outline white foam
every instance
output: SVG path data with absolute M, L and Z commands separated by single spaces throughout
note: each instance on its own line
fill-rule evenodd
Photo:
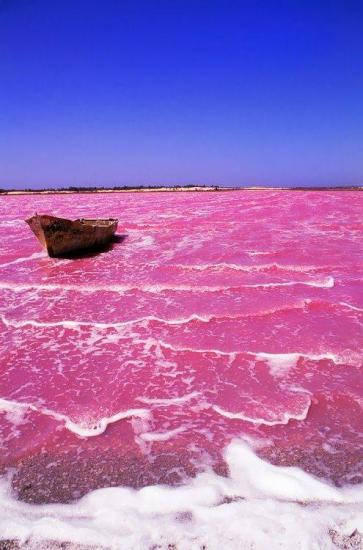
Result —
M 4 219 L 0 221 L 0 227 L 15 227 L 19 228 L 19 226 L 25 221 L 22 219 L 18 219 L 4 220 Z
M 186 431 L 186 428 L 182 427 L 180 427 L 172 430 L 170 430 L 162 432 L 145 432 L 140 434 L 139 437 L 144 441 L 150 442 L 161 441 L 165 441 L 169 440 L 182 433 Z
M 289 271 L 301 273 L 308 273 L 323 269 L 323 266 L 303 265 L 297 265 L 279 264 L 275 262 L 264 264 L 259 264 L 247 265 L 221 262 L 221 263 L 191 264 L 174 264 L 175 267 L 193 271 L 224 270 L 240 271 L 249 273 L 250 272 L 255 272 L 268 271 L 272 269 L 275 269 L 283 271 Z
M 161 347 L 175 351 L 190 352 L 203 354 L 205 353 L 218 355 L 220 356 L 235 357 L 237 351 L 231 352 L 224 351 L 216 348 L 198 348 L 182 346 L 178 346 L 174 344 L 170 344 L 159 339 L 156 339 L 150 336 L 147 340 L 139 339 L 134 341 L 140 343 L 145 343 L 146 348 L 149 349 L 154 346 L 157 347 Z
M 266 283 L 259 283 L 248 285 L 242 285 L 243 287 L 248 288 L 256 288 L 260 287 L 264 288 L 277 287 L 282 287 L 299 285 L 303 285 L 320 288 L 333 288 L 335 283 L 334 278 L 330 276 L 324 279 L 313 281 L 314 280 L 308 281 L 290 281 L 286 282 Z
M 354 311 L 361 312 L 363 312 L 363 308 L 358 307 L 348 303 L 344 302 L 339 302 L 339 304 L 345 307 Z
M 3 538 L 27 541 L 44 539 L 94 545 L 121 550 L 143 550 L 154 547 L 166 548 L 173 545 L 180 550 L 200 550 L 203 546 L 210 550 L 226 548 L 285 550 L 326 550 L 335 548 L 333 541 L 335 535 L 348 538 L 357 529 L 363 529 L 363 486 L 337 489 L 309 475 L 298 468 L 274 466 L 258 458 L 246 444 L 240 441 L 233 441 L 224 453 L 230 472 L 229 478 L 223 478 L 211 472 L 201 474 L 181 487 L 152 486 L 137 490 L 125 488 L 107 488 L 93 491 L 76 503 L 65 505 L 33 505 L 15 501 L 9 488 L 9 480 L 3 479 L 0 485 L 0 499 L 2 511 L 0 518 L 0 533 Z
M 247 254 L 251 256 L 265 255 L 269 255 L 274 254 L 274 251 L 246 251 Z
M 106 323 L 104 322 L 65 320 L 47 322 L 39 321 L 33 319 L 13 320 L 8 319 L 5 315 L 0 315 L 0 319 L 7 327 L 21 328 L 27 326 L 39 327 L 43 328 L 62 327 L 72 329 L 78 329 L 78 327 L 91 327 L 100 329 L 121 328 L 130 325 L 138 324 L 153 321 L 172 325 L 179 324 L 186 324 L 195 320 L 203 322 L 208 322 L 215 317 L 218 318 L 218 316 L 210 315 L 202 316 L 194 314 L 184 318 L 166 319 L 155 316 L 147 316 L 130 320 L 124 321 Z M 237 318 L 240 316 L 232 317 L 233 318 Z
M 337 364 L 338 364 L 344 361 L 335 354 L 329 352 L 322 354 L 287 353 L 276 354 L 263 352 L 256 352 L 255 357 L 267 362 L 271 375 L 278 377 L 283 376 L 292 368 L 296 366 L 300 358 L 311 360 L 311 361 L 330 360 Z
M 139 239 L 138 240 L 133 242 L 132 245 L 133 248 L 147 248 L 153 245 L 155 241 L 154 237 L 150 235 L 141 235 Z
M 291 420 L 305 420 L 307 416 L 311 403 L 310 399 L 307 399 L 307 404 L 305 408 L 299 413 L 293 413 L 285 412 L 279 416 L 276 420 L 269 420 L 265 418 L 253 417 L 248 416 L 241 412 L 233 413 L 215 405 L 212 406 L 213 410 L 222 416 L 231 419 L 240 420 L 251 423 L 255 425 L 265 425 L 267 426 L 284 425 L 288 424 Z
M 25 414 L 28 410 L 33 411 L 46 416 L 49 416 L 60 422 L 64 423 L 65 428 L 71 432 L 81 437 L 90 437 L 100 435 L 106 430 L 108 425 L 123 419 L 134 417 L 139 417 L 144 418 L 150 415 L 148 409 L 130 409 L 119 412 L 109 417 L 103 417 L 99 419 L 85 418 L 80 419 L 76 422 L 66 415 L 57 412 L 44 407 L 37 406 L 31 403 L 23 403 L 0 398 L 0 410 L 7 412 L 7 418 L 9 414 L 15 415 L 15 419 L 20 414 Z
M 256 358 L 261 359 L 267 363 L 270 372 L 272 376 L 281 377 L 285 375 L 291 368 L 297 365 L 298 361 L 301 356 L 299 353 L 294 353 L 274 354 L 261 352 L 256 354 Z
M 355 486 L 343 489 L 339 489 L 327 484 L 295 467 L 283 467 L 275 466 L 257 457 L 250 448 L 239 442 L 235 441 L 227 448 L 226 457 L 232 479 L 238 480 L 238 484 L 243 491 L 244 495 L 251 498 L 264 498 L 268 497 L 290 501 L 319 502 L 326 501 L 340 503 L 349 503 L 359 502 L 363 504 L 363 486 Z
M 231 315 L 223 314 L 206 314 L 202 315 L 196 314 L 192 314 L 186 317 L 167 319 L 152 315 L 124 321 L 112 322 L 79 321 L 68 319 L 56 321 L 40 321 L 33 319 L 23 319 L 21 320 L 9 319 L 3 314 L 0 315 L 0 319 L 5 326 L 16 328 L 21 328 L 26 326 L 30 326 L 42 328 L 62 327 L 76 330 L 80 327 L 90 327 L 99 329 L 120 328 L 132 325 L 153 322 L 157 322 L 169 325 L 181 325 L 196 321 L 207 323 L 214 319 L 219 320 L 229 319 L 236 320 L 244 318 L 269 316 L 276 313 L 298 309 L 302 309 L 312 301 L 304 299 L 301 303 L 289 306 L 277 307 L 273 309 L 258 311 L 251 313 L 244 313 Z
M 1 322 L 6 326 L 16 328 L 20 328 L 28 326 L 43 328 L 63 327 L 76 330 L 80 327 L 90 327 L 102 330 L 113 328 L 121 328 L 138 324 L 142 324 L 152 322 L 157 322 L 169 325 L 181 325 L 196 321 L 207 323 L 213 320 L 222 320 L 226 319 L 231 320 L 236 320 L 246 318 L 267 316 L 281 312 L 302 309 L 313 301 L 309 299 L 305 299 L 299 303 L 291 305 L 285 305 L 271 309 L 252 312 L 234 314 L 230 315 L 226 314 L 192 314 L 186 317 L 182 317 L 169 319 L 152 315 L 142 317 L 123 321 L 111 322 L 79 321 L 67 319 L 56 321 L 40 321 L 33 319 L 23 319 L 21 320 L 9 319 L 3 314 L 0 315 Z
M 45 253 L 46 252 L 36 252 L 38 253 L 34 253 L 29 256 L 25 257 L 21 257 L 11 261 L 1 264 L 0 263 L 0 268 L 6 267 L 12 265 L 29 261 L 36 259 L 42 258 L 46 258 L 47 257 Z
M 138 397 L 137 400 L 143 403 L 151 405 L 164 406 L 170 406 L 182 404 L 200 396 L 200 392 L 195 391 L 180 397 L 166 398 L 165 399 L 161 398 L 152 398 Z
M 276 368 L 275 374 L 277 374 L 279 366 L 287 369 L 296 366 L 299 358 L 303 358 L 311 361 L 330 360 L 337 364 L 351 364 L 354 366 L 359 366 L 360 355 L 356 354 L 349 355 L 346 351 L 342 356 L 329 352 L 318 354 L 300 352 L 278 353 L 274 353 L 244 350 L 226 351 L 216 348 L 199 348 L 183 346 L 168 343 L 161 340 L 150 337 L 146 340 L 140 339 L 135 339 L 135 342 L 144 343 L 148 349 L 154 346 L 161 347 L 175 351 L 188 352 L 204 354 L 212 354 L 229 357 L 233 361 L 238 354 L 250 356 L 267 362 L 272 371 Z
M 323 279 L 304 281 L 297 281 L 277 282 L 271 283 L 261 282 L 253 284 L 225 285 L 195 285 L 159 284 L 141 284 L 136 286 L 133 284 L 123 284 L 91 285 L 61 284 L 16 283 L 6 282 L 0 282 L 0 288 L 16 291 L 21 291 L 34 289 L 51 291 L 66 290 L 81 292 L 93 292 L 98 291 L 122 293 L 138 290 L 147 293 L 157 294 L 163 291 L 190 292 L 214 292 L 242 288 L 269 288 L 302 285 L 320 288 L 330 288 L 334 287 L 334 278 L 330 276 Z

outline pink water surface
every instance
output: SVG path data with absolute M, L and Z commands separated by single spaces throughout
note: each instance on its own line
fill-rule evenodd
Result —
M 16 467 L 13 485 L 21 499 L 38 502 L 70 501 L 97 487 L 120 485 L 139 487 L 156 483 L 178 484 L 208 467 L 227 475 L 222 452 L 234 438 L 247 438 L 261 456 L 276 464 L 296 465 L 337 485 L 363 482 L 363 382 L 362 373 L 363 313 L 362 192 L 239 191 L 204 193 L 129 193 L 0 197 L 0 433 L 2 470 Z M 74 259 L 49 259 L 23 220 L 35 211 L 70 217 L 119 217 L 119 240 L 106 252 Z

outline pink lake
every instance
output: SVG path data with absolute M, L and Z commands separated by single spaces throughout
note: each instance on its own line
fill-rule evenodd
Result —
M 142 193 L 0 196 L 0 413 L 1 469 L 6 479 L 10 470 L 13 498 L 34 504 L 74 502 L 98 488 L 117 487 L 134 489 L 163 485 L 183 487 L 205 472 L 228 479 L 232 472 L 225 451 L 235 441 L 244 441 L 265 464 L 296 467 L 333 489 L 361 486 L 363 479 L 363 351 L 363 194 L 359 192 L 238 191 L 232 192 Z M 37 211 L 67 217 L 119 217 L 118 234 L 123 236 L 106 251 L 74 259 L 49 259 L 23 220 Z

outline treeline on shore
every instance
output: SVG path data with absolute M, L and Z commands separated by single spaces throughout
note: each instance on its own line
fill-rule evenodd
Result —
M 44 192 L 53 193 L 71 192 L 74 193 L 91 192 L 114 191 L 152 190 L 165 189 L 172 191 L 182 189 L 219 190 L 221 187 L 214 185 L 205 185 L 187 184 L 185 185 L 161 186 L 146 185 L 120 186 L 80 186 L 82 187 L 75 186 L 51 188 L 45 188 L 33 189 L 29 188 L 21 189 L 0 189 L 0 193 L 8 193 L 12 192 L 27 193 L 40 193 Z
M 154 191 L 158 190 L 173 191 L 187 190 L 214 191 L 243 190 L 272 190 L 315 191 L 338 190 L 342 191 L 355 190 L 363 190 L 363 186 L 315 186 L 278 187 L 250 186 L 222 187 L 215 185 L 203 185 L 187 184 L 185 185 L 163 186 L 148 185 L 125 186 L 96 186 L 81 186 L 83 187 L 74 186 L 51 188 L 47 188 L 33 189 L 29 188 L 21 189 L 4 189 L 0 188 L 0 194 L 17 193 L 81 193 L 90 193 L 120 191 Z

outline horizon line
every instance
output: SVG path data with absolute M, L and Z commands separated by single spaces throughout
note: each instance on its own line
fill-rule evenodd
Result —
M 85 185 L 79 186 L 31 188 L 30 187 L 18 188 L 0 188 L 0 194 L 20 194 L 71 193 L 90 193 L 140 191 L 164 191 L 168 192 L 179 191 L 222 191 L 245 190 L 344 190 L 363 190 L 363 185 L 300 185 L 282 186 L 250 185 L 228 186 L 221 186 L 217 184 L 212 185 L 204 184 L 184 184 L 174 185 L 133 185 L 95 186 Z

